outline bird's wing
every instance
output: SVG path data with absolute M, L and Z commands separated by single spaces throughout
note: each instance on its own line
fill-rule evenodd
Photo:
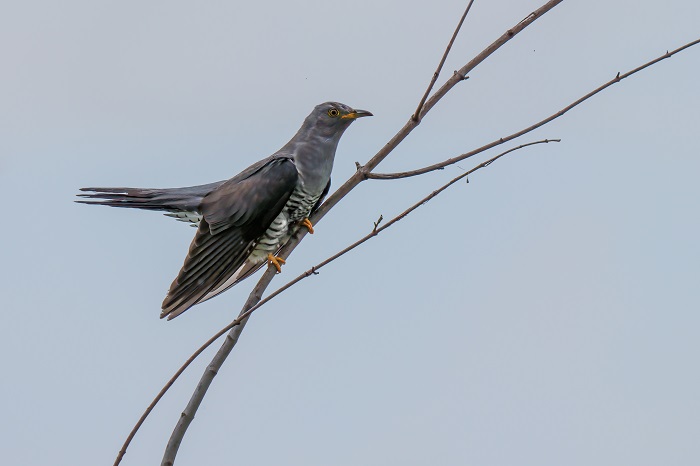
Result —
M 257 272 L 265 263 L 258 263 L 247 261 L 236 271 L 236 273 L 230 277 L 228 281 L 216 289 L 214 289 L 199 301 L 202 302 L 214 297 Z M 328 193 L 332 182 L 329 180 L 320 197 L 312 209 L 311 213 L 315 212 L 322 203 L 325 197 Z M 278 250 L 275 254 L 279 253 L 279 248 Z
M 204 299 L 210 292 L 219 288 L 230 278 L 245 261 L 255 247 L 256 241 L 266 230 L 287 202 L 297 183 L 298 173 L 292 160 L 287 158 L 273 158 L 246 177 L 236 176 L 205 196 L 200 206 L 203 219 L 192 242 L 183 266 L 163 302 L 161 317 L 173 318 Z
M 213 289 L 198 302 L 203 302 L 214 297 L 257 272 L 261 268 L 265 265 L 265 262 L 256 262 L 246 261 L 226 282 L 215 289 Z M 329 180 L 321 195 L 321 196 L 313 207 L 311 213 L 315 212 L 322 203 L 330 189 L 331 181 Z M 280 247 L 275 254 L 279 252 Z

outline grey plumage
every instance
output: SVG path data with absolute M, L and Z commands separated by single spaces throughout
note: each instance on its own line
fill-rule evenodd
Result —
M 358 117 L 371 116 L 370 112 L 354 109 L 336 102 L 326 102 L 315 107 L 294 137 L 283 147 L 271 156 L 252 165 L 229 180 L 191 187 L 159 189 L 125 188 L 82 188 L 80 203 L 163 211 L 168 215 L 197 226 L 197 230 L 182 268 L 173 282 L 163 303 L 161 317 L 172 319 L 196 304 L 216 296 L 252 274 L 265 264 L 269 254 L 275 255 L 289 239 L 301 221 L 308 217 L 320 204 L 330 188 L 330 177 L 337 145 L 345 129 Z

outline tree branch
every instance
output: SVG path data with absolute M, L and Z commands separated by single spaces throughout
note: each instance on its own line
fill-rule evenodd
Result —
M 421 175 L 432 171 L 439 170 L 509 141 L 515 139 L 540 127 L 560 117 L 575 107 L 609 87 L 639 72 L 652 65 L 670 57 L 690 47 L 700 43 L 700 38 L 662 55 L 646 63 L 623 74 L 617 73 L 615 77 L 567 106 L 550 116 L 524 129 L 505 137 L 499 139 L 474 150 L 453 158 L 422 168 L 410 171 L 384 174 L 378 173 L 367 173 L 366 177 L 370 179 L 389 180 L 397 179 Z
M 416 110 L 411 118 L 416 122 L 420 122 L 420 113 L 434 85 L 437 80 L 448 55 L 455 40 L 470 9 L 474 1 L 475 0 L 470 0 L 453 34 L 451 39 L 446 48 L 439 64 L 433 76 L 429 85 L 419 103 Z M 464 79 L 466 79 L 465 75 Z

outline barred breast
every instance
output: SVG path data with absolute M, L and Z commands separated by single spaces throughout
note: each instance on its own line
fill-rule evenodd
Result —
M 297 226 L 298 222 L 309 216 L 312 209 L 321 196 L 321 193 L 309 193 L 301 183 L 294 190 L 282 211 L 275 219 L 257 243 L 250 258 L 257 262 L 266 260 L 268 253 L 275 254 L 289 239 Z

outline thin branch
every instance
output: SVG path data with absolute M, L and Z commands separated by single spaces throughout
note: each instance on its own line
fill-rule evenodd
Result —
M 613 85 L 635 74 L 652 65 L 670 57 L 690 47 L 700 43 L 700 39 L 688 43 L 676 49 L 666 53 L 648 62 L 623 74 L 617 73 L 615 77 L 557 112 L 550 116 L 524 129 L 505 137 L 499 139 L 474 150 L 450 159 L 422 168 L 410 171 L 384 174 L 378 173 L 367 173 L 366 178 L 384 180 L 391 180 L 421 175 L 432 171 L 439 170 L 509 141 L 513 140 L 542 126 L 562 116 L 570 110 L 604 90 Z
M 468 73 L 492 54 L 508 41 L 543 15 L 563 1 L 564 0 L 551 0 L 531 13 L 517 24 L 503 34 L 500 38 L 495 41 L 460 69 L 455 71 L 452 77 L 445 82 L 426 102 L 421 117 L 423 116 L 457 84 L 467 78 Z
M 368 179 L 388 180 L 392 180 L 410 177 L 428 173 L 432 171 L 442 170 L 448 166 L 483 152 L 495 146 L 502 144 L 516 138 L 511 135 L 471 151 L 430 166 L 410 171 L 384 174 L 378 173 L 372 173 L 368 174 Z M 538 142 L 559 142 L 559 140 L 544 140 Z M 524 147 L 533 143 L 529 143 L 519 147 Z
M 448 55 L 455 40 L 472 5 L 475 0 L 470 0 L 446 48 L 439 64 L 433 76 L 429 85 L 419 103 L 412 117 L 413 121 L 420 122 L 421 111 L 425 103 L 437 80 Z
M 235 345 L 247 319 L 231 330 L 226 340 L 202 376 L 187 406 L 183 412 L 170 438 L 163 457 L 162 466 L 172 466 L 182 439 L 213 379 L 226 358 Z M 427 100 L 422 111 L 423 116 L 453 87 L 472 69 L 541 16 L 564 0 L 550 0 L 538 9 L 505 33 L 476 57 L 452 76 L 432 97 Z M 393 151 L 396 147 L 419 123 L 411 118 L 404 126 L 387 144 L 324 202 L 310 219 L 312 223 L 317 224 L 325 214 L 361 182 L 367 179 L 366 174 L 370 172 Z M 249 296 L 239 315 L 243 314 L 261 300 L 262 294 L 274 277 L 275 271 L 268 267 Z M 300 229 L 286 244 L 278 254 L 285 259 L 294 250 L 305 235 L 304 229 Z

